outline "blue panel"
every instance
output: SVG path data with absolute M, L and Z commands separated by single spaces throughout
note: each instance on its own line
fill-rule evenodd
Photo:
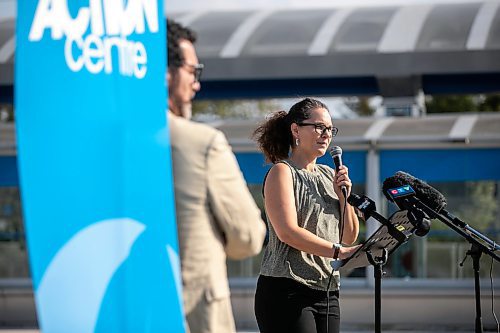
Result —
M 428 181 L 444 182 L 461 181 L 500 180 L 500 149 L 440 149 L 436 150 L 393 150 L 381 152 L 381 181 L 391 176 L 396 172 L 401 170 L 409 173 L 418 178 Z
M 235 153 L 238 163 L 242 172 L 247 183 L 252 184 L 262 184 L 263 180 L 266 173 L 271 166 L 271 164 L 266 164 L 264 156 L 262 153 L 254 152 L 242 152 L 240 153 Z
M 246 181 L 250 184 L 261 184 L 266 172 L 270 168 L 271 164 L 265 164 L 264 155 L 256 152 L 241 152 L 235 154 Z M 351 152 L 345 151 L 343 154 L 343 162 L 349 167 L 350 177 L 354 183 L 361 183 L 365 182 L 366 166 L 366 153 L 363 151 L 357 151 Z M 328 165 L 333 167 L 333 163 L 331 158 L 328 154 L 318 159 L 318 163 Z
M 18 186 L 18 177 L 17 164 L 17 160 L 15 156 L 0 156 L 0 187 Z
M 168 125 L 166 115 L 166 52 L 163 1 L 107 1 L 103 9 L 101 1 L 50 1 L 24 0 L 17 3 L 15 100 L 16 110 L 16 133 L 23 214 L 38 321 L 42 332 L 116 333 L 147 332 L 184 332 L 184 316 L 182 312 L 182 296 Z
M 381 181 L 399 171 L 405 171 L 417 177 L 430 181 L 455 181 L 478 180 L 500 180 L 500 149 L 478 149 L 474 150 L 464 149 L 454 150 L 394 150 L 381 152 Z M 240 152 L 235 154 L 246 181 L 251 184 L 260 184 L 271 164 L 265 164 L 263 155 L 257 152 L 247 153 Z M 366 153 L 362 151 L 350 152 L 346 151 L 343 157 L 344 161 L 349 167 L 351 177 L 354 183 L 363 183 L 366 179 Z M 17 162 L 15 157 L 0 157 L 0 186 L 18 186 L 18 179 Z M 330 157 L 326 155 L 318 160 L 318 163 L 326 164 L 334 167 Z M 424 165 L 420 161 L 427 161 Z M 431 160 L 432 167 L 428 166 Z
M 350 151 L 344 150 L 342 156 L 343 163 L 349 168 L 349 174 L 351 179 L 353 183 L 364 183 L 366 180 L 366 151 Z M 318 159 L 318 163 L 328 165 L 334 168 L 333 161 L 329 154 L 327 154 L 322 157 Z

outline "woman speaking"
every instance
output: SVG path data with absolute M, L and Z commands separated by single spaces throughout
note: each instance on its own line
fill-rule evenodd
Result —
M 255 312 L 259 328 L 262 333 L 296 332 L 301 333 L 328 333 L 339 332 L 340 318 L 339 299 L 339 271 L 332 272 L 331 260 L 347 258 L 357 247 L 345 247 L 341 244 L 351 245 L 357 240 L 359 224 L 353 208 L 346 201 L 341 189 L 344 185 L 349 196 L 352 185 L 346 166 L 341 166 L 338 172 L 327 166 L 316 163 L 316 159 L 326 153 L 332 139 L 337 133 L 338 129 L 332 125 L 332 120 L 326 105 L 315 99 L 307 98 L 292 106 L 289 112 L 281 111 L 275 113 L 254 131 L 254 136 L 265 156 L 273 165 L 264 179 L 263 192 L 269 232 L 269 241 L 264 252 L 255 298 Z

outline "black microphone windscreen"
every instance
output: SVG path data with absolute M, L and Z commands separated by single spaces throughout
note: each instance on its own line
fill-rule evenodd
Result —
M 329 151 L 330 155 L 333 157 L 338 155 L 342 155 L 342 151 L 341 147 L 337 146 L 333 146 Z
M 394 201 L 392 197 L 389 195 L 388 190 L 391 189 L 399 187 L 404 185 L 408 185 L 408 183 L 402 183 L 400 179 L 400 178 L 395 175 L 385 179 L 383 183 L 382 191 L 384 195 L 387 199 L 388 200 L 392 202 Z
M 416 178 L 409 174 L 402 171 L 397 171 L 394 176 L 388 178 L 384 181 L 383 188 L 384 195 L 391 201 L 390 197 L 387 191 L 389 189 L 394 188 L 405 185 L 410 185 L 415 192 L 418 199 L 432 209 L 439 213 L 443 209 L 445 208 L 447 204 L 446 199 L 440 192 L 420 179 Z

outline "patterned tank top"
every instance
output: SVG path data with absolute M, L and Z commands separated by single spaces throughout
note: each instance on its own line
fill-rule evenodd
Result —
M 339 242 L 339 231 L 340 205 L 338 197 L 334 191 L 333 184 L 334 170 L 325 165 L 317 164 L 313 173 L 305 169 L 300 169 L 288 160 L 279 162 L 289 166 L 292 174 L 295 202 L 297 209 L 297 221 L 299 226 L 322 238 L 335 243 Z M 269 232 L 269 240 L 263 255 L 260 274 L 266 276 L 291 278 L 314 289 L 321 290 L 327 290 L 328 280 L 332 270 L 330 263 L 333 259 L 310 254 L 296 249 L 284 243 L 278 238 L 274 229 L 266 215 Z M 335 270 L 330 289 L 339 290 L 339 272 Z

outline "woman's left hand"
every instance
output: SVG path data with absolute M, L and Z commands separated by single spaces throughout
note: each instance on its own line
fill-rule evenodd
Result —
M 342 246 L 339 252 L 338 258 L 342 260 L 343 259 L 349 258 L 351 256 L 363 245 L 360 244 L 358 245 L 346 247 Z
M 343 165 L 340 165 L 338 173 L 337 171 L 335 172 L 334 181 L 334 188 L 335 192 L 339 198 L 342 198 L 343 196 L 341 189 L 342 186 L 345 186 L 347 191 L 347 196 L 349 196 L 351 192 L 352 184 L 348 174 L 348 170 L 347 166 Z

